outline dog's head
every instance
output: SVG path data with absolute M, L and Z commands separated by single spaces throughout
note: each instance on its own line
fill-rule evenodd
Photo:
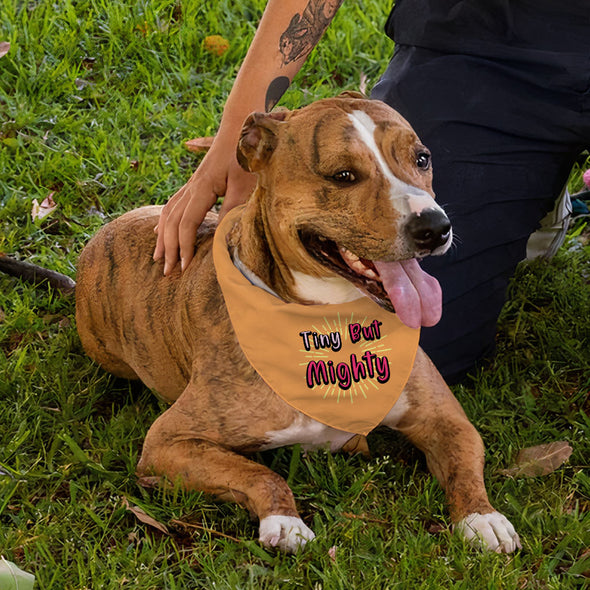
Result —
M 414 284 L 425 280 L 416 262 L 398 262 L 444 253 L 452 242 L 452 232 L 448 218 L 433 199 L 431 155 L 406 120 L 384 103 L 347 96 L 319 101 L 299 110 L 267 114 L 255 113 L 246 120 L 238 149 L 238 160 L 245 169 L 257 173 L 259 180 L 255 194 L 273 252 L 292 273 L 316 277 L 343 277 L 387 308 L 395 307 L 399 315 L 406 303 L 398 293 L 400 271 Z M 438 321 L 425 320 L 422 316 L 424 326 Z

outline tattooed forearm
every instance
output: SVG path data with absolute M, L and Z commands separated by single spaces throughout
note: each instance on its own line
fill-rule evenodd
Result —
M 294 15 L 289 25 L 281 36 L 279 49 L 283 57 L 283 65 L 286 65 L 309 54 L 320 38 L 340 6 L 343 0 L 310 0 L 303 13 Z
M 288 27 L 281 35 L 279 49 L 282 56 L 282 65 L 285 66 L 301 58 L 305 58 L 317 43 L 344 0 L 310 0 L 302 14 L 297 14 L 293 16 Z M 279 76 L 272 81 L 267 90 L 265 105 L 267 113 L 274 107 L 289 87 L 290 79 L 286 76 Z

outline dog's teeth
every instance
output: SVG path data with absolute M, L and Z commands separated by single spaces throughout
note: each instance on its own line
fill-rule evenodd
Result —
M 355 272 L 368 278 L 373 279 L 378 279 L 378 275 L 374 271 L 363 264 L 358 256 L 341 246 L 339 249 L 341 255 L 343 259 L 350 268 Z
M 350 251 L 343 247 L 340 247 L 339 250 L 342 257 L 349 266 L 354 267 L 354 265 L 362 264 L 360 261 L 359 257 L 354 254 Z
M 352 261 L 359 260 L 357 256 L 347 249 L 341 246 L 339 249 L 340 253 L 344 259 L 348 261 Z

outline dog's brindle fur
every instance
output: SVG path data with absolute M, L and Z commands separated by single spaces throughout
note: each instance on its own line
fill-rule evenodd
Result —
M 160 207 L 147 207 L 132 211 L 107 225 L 88 243 L 80 258 L 76 291 L 78 331 L 87 353 L 111 373 L 130 379 L 138 378 L 173 405 L 149 428 L 137 474 L 159 477 L 242 504 L 261 519 L 261 541 L 293 552 L 314 535 L 300 520 L 291 490 L 281 477 L 243 454 L 293 443 L 340 448 L 352 436 L 317 423 L 286 404 L 262 380 L 247 361 L 236 339 L 216 276 L 212 258 L 212 242 L 217 217 L 210 213 L 198 231 L 195 256 L 187 270 L 163 277 L 162 264 L 151 259 Z M 430 171 L 416 167 L 416 152 L 423 147 L 406 120 L 381 103 L 344 97 L 320 101 L 299 111 L 269 115 L 253 114 L 245 125 L 239 149 L 240 163 L 258 174 L 258 185 L 229 238 L 229 247 L 245 267 L 285 301 L 313 303 L 328 297 L 338 303 L 358 296 L 358 290 L 309 254 L 300 239 L 301 229 L 333 240 L 363 258 L 376 261 L 415 257 L 415 248 L 402 229 L 411 210 L 434 206 Z M 425 453 L 430 470 L 444 488 L 452 520 L 463 527 L 465 536 L 481 535 L 492 549 L 512 551 L 519 541 L 509 522 L 489 505 L 483 479 L 484 450 L 481 439 L 428 357 L 420 349 L 406 389 L 383 423 L 401 432 Z M 367 125 L 381 151 L 380 158 L 359 133 L 358 121 Z M 336 182 L 332 177 L 343 169 L 354 169 L 355 182 Z M 490 539 L 482 529 L 490 519 L 501 531 Z M 466 516 L 474 523 L 464 527 Z M 409 187 L 410 197 L 399 188 Z

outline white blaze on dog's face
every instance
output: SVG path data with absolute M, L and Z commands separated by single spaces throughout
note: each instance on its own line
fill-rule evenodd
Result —
M 382 102 L 348 98 L 336 98 L 320 101 L 293 113 L 266 116 L 257 130 L 261 137 L 247 155 L 249 167 L 259 175 L 258 199 L 264 203 L 265 229 L 271 236 L 273 257 L 282 261 L 296 277 L 342 277 L 387 307 L 397 287 L 390 289 L 385 285 L 394 273 L 389 263 L 446 252 L 452 241 L 448 218 L 434 200 L 430 155 L 406 120 Z M 406 305 L 401 299 L 392 303 L 396 309 Z M 284 121 L 271 120 L 277 116 Z
M 405 166 L 398 160 L 400 147 L 406 145 L 406 141 L 399 142 L 400 135 L 406 135 L 411 145 L 413 132 L 408 132 L 408 128 L 397 129 L 396 133 L 399 145 L 396 149 L 382 151 L 377 142 L 379 139 L 385 148 L 389 142 L 381 136 L 383 129 L 378 131 L 377 124 L 366 111 L 355 110 L 347 116 L 357 131 L 361 140 L 367 147 L 377 163 L 380 172 L 387 180 L 389 184 L 391 204 L 403 217 L 413 213 L 419 215 L 426 209 L 441 210 L 439 206 L 433 201 L 434 195 L 432 189 L 432 175 L 430 163 L 430 155 L 427 149 L 420 144 L 414 145 L 410 157 L 415 156 L 417 170 L 412 166 Z M 413 179 L 412 172 L 418 172 Z

